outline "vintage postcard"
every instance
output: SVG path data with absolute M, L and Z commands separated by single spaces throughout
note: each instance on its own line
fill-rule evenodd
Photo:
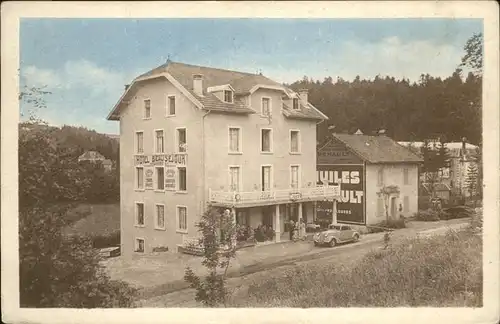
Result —
M 431 322 L 496 323 L 499 319 L 499 192 L 498 5 L 493 2 L 284 2 L 8 2 L 2 4 L 2 320 L 8 323 L 149 323 L 236 322 L 240 323 Z

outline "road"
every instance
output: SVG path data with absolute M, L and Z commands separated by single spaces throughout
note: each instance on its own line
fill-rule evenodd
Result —
M 382 233 L 365 236 L 361 241 L 355 243 L 340 245 L 334 248 L 320 248 L 322 251 L 311 254 L 290 257 L 290 258 L 271 263 L 261 263 L 246 267 L 238 272 L 230 274 L 227 283 L 228 288 L 236 290 L 239 294 L 243 293 L 248 287 L 251 282 L 263 280 L 271 275 L 280 273 L 287 269 L 306 263 L 310 265 L 319 265 L 335 263 L 341 263 L 347 266 L 351 263 L 355 263 L 372 250 L 382 247 Z M 191 289 L 180 289 L 180 290 L 141 300 L 138 307 L 198 307 L 201 306 L 194 301 L 195 290 Z M 396 242 L 409 237 L 435 235 L 443 234 L 451 228 L 455 230 L 459 229 L 466 225 L 467 219 L 436 228 L 418 230 L 418 229 L 413 230 L 407 229 L 393 232 L 391 242 Z

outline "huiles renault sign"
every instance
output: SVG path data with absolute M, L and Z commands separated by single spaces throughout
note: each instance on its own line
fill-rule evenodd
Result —
M 340 185 L 340 196 L 337 200 L 336 213 L 337 211 L 337 222 L 357 224 L 366 224 L 365 209 L 366 202 L 365 195 L 365 172 L 364 161 L 347 149 L 343 144 L 333 141 L 318 151 L 317 156 L 317 185 L 330 185 L 328 186 Z M 317 214 L 319 218 L 328 219 L 333 219 L 333 206 L 331 202 L 319 202 L 317 206 Z

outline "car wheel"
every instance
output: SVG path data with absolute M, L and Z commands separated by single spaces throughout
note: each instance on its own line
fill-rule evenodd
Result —
M 331 247 L 335 247 L 336 245 L 336 241 L 337 240 L 333 239 L 329 242 L 329 246 Z
M 355 243 L 356 242 L 359 240 L 359 235 L 357 234 L 355 234 L 353 238 Z

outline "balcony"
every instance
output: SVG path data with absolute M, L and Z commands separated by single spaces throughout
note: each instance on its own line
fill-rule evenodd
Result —
M 233 207 L 237 208 L 269 205 L 289 203 L 315 201 L 332 201 L 340 198 L 340 185 L 335 186 L 323 186 L 287 189 L 282 190 L 262 191 L 241 192 L 231 191 L 216 191 L 209 189 L 209 203 L 215 206 L 226 207 Z

